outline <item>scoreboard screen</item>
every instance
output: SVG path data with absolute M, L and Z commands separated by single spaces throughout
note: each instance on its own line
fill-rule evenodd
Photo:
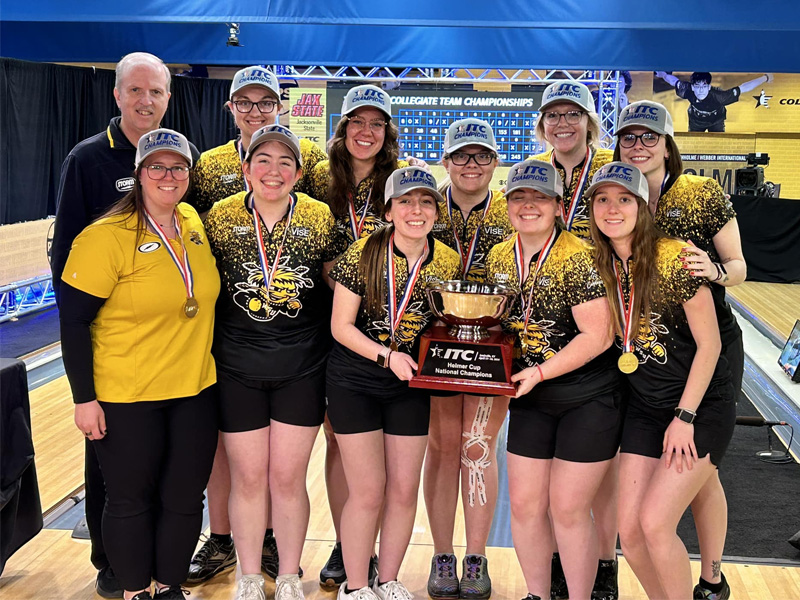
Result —
M 450 124 L 457 120 L 472 117 L 486 120 L 493 128 L 497 143 L 500 162 L 509 166 L 545 149 L 544 143 L 536 140 L 533 131 L 541 98 L 541 91 L 488 92 L 467 90 L 406 90 L 390 90 L 393 118 L 399 130 L 399 142 L 402 156 L 407 154 L 430 163 L 436 163 L 441 160 L 446 132 Z M 341 116 L 340 108 L 347 88 L 328 88 L 328 138 L 332 135 Z

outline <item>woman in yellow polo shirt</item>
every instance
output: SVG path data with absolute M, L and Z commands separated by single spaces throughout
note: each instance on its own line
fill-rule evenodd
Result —
M 104 540 L 110 562 L 123 587 L 125 600 L 183 600 L 180 584 L 186 579 L 189 563 L 202 521 L 203 491 L 211 469 L 217 438 L 215 387 L 216 369 L 210 352 L 219 278 L 203 226 L 195 210 L 180 201 L 187 195 L 192 160 L 188 142 L 182 134 L 162 128 L 141 137 L 135 161 L 135 187 L 102 218 L 85 229 L 75 240 L 64 271 L 60 312 L 64 365 L 74 395 L 76 425 L 95 446 L 108 490 L 103 519 Z M 150 592 L 152 579 L 156 581 L 154 597 Z

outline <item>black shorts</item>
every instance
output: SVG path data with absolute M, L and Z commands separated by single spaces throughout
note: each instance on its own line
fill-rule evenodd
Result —
M 572 462 L 589 463 L 609 460 L 615 456 L 618 450 L 622 423 L 621 406 L 621 392 L 613 391 L 580 403 L 542 403 L 525 397 L 511 400 L 507 444 L 507 452 L 534 459 L 549 459 L 556 458 Z
M 657 458 L 661 458 L 665 431 L 674 418 L 674 407 L 662 408 L 654 408 L 631 395 L 626 411 L 621 444 L 621 452 Z M 700 403 L 694 423 L 694 442 L 700 459 L 710 454 L 713 465 L 719 466 L 732 436 L 735 423 L 736 412 L 735 403 L 732 398 L 707 397 Z
M 220 431 L 231 433 L 257 430 L 268 426 L 272 420 L 291 425 L 310 427 L 318 426 L 324 421 L 325 407 L 325 370 L 324 366 L 310 374 L 294 379 L 282 381 L 258 380 L 243 378 L 218 369 L 217 374 L 220 403 Z
M 399 394 L 393 395 L 372 394 L 364 391 L 356 391 L 334 384 L 329 381 L 327 387 L 328 416 L 335 434 L 361 433 L 382 430 L 386 434 L 408 436 L 423 436 L 428 434 L 430 415 L 430 391 L 410 388 Z

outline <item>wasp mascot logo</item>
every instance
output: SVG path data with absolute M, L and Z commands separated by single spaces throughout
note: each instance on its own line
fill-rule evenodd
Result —
M 662 343 L 658 341 L 658 335 L 666 335 L 670 332 L 667 327 L 659 322 L 661 315 L 652 312 L 649 322 L 641 321 L 637 336 L 633 341 L 636 351 L 637 356 L 641 363 L 651 359 L 658 364 L 665 364 L 667 361 L 667 352 L 666 348 Z
M 404 346 L 410 349 L 416 339 L 427 324 L 429 317 L 424 309 L 422 301 L 417 301 L 409 305 L 395 333 L 395 342 L 400 346 Z M 369 325 L 367 332 L 374 339 L 382 343 L 389 341 L 391 336 L 390 327 L 388 320 L 388 311 L 384 307 L 387 317 L 381 321 L 372 321 Z
M 554 329 L 555 321 L 543 319 L 539 321 L 529 320 L 526 330 L 523 334 L 524 317 L 518 314 L 509 324 L 511 330 L 519 335 L 522 342 L 523 348 L 527 348 L 527 354 L 540 355 L 545 361 L 551 358 L 557 353 L 551 346 L 551 338 L 564 336 L 564 334 Z
M 259 321 L 269 321 L 282 314 L 294 319 L 302 308 L 300 297 L 301 290 L 313 288 L 313 281 L 306 276 L 309 269 L 305 266 L 299 266 L 294 269 L 289 268 L 283 260 L 278 267 L 272 281 L 270 289 L 266 290 L 262 271 L 259 264 L 254 262 L 243 263 L 243 266 L 248 273 L 247 281 L 235 283 L 237 290 L 233 295 L 233 300 L 235 304 L 247 312 L 252 319 Z

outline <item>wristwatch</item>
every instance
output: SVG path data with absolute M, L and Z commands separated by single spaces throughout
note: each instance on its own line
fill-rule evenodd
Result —
M 676 407 L 674 411 L 675 417 L 682 421 L 687 423 L 692 424 L 696 417 L 696 412 L 686 408 Z
M 386 348 L 379 353 L 376 359 L 378 365 L 383 368 L 389 368 L 389 358 L 393 350 Z

